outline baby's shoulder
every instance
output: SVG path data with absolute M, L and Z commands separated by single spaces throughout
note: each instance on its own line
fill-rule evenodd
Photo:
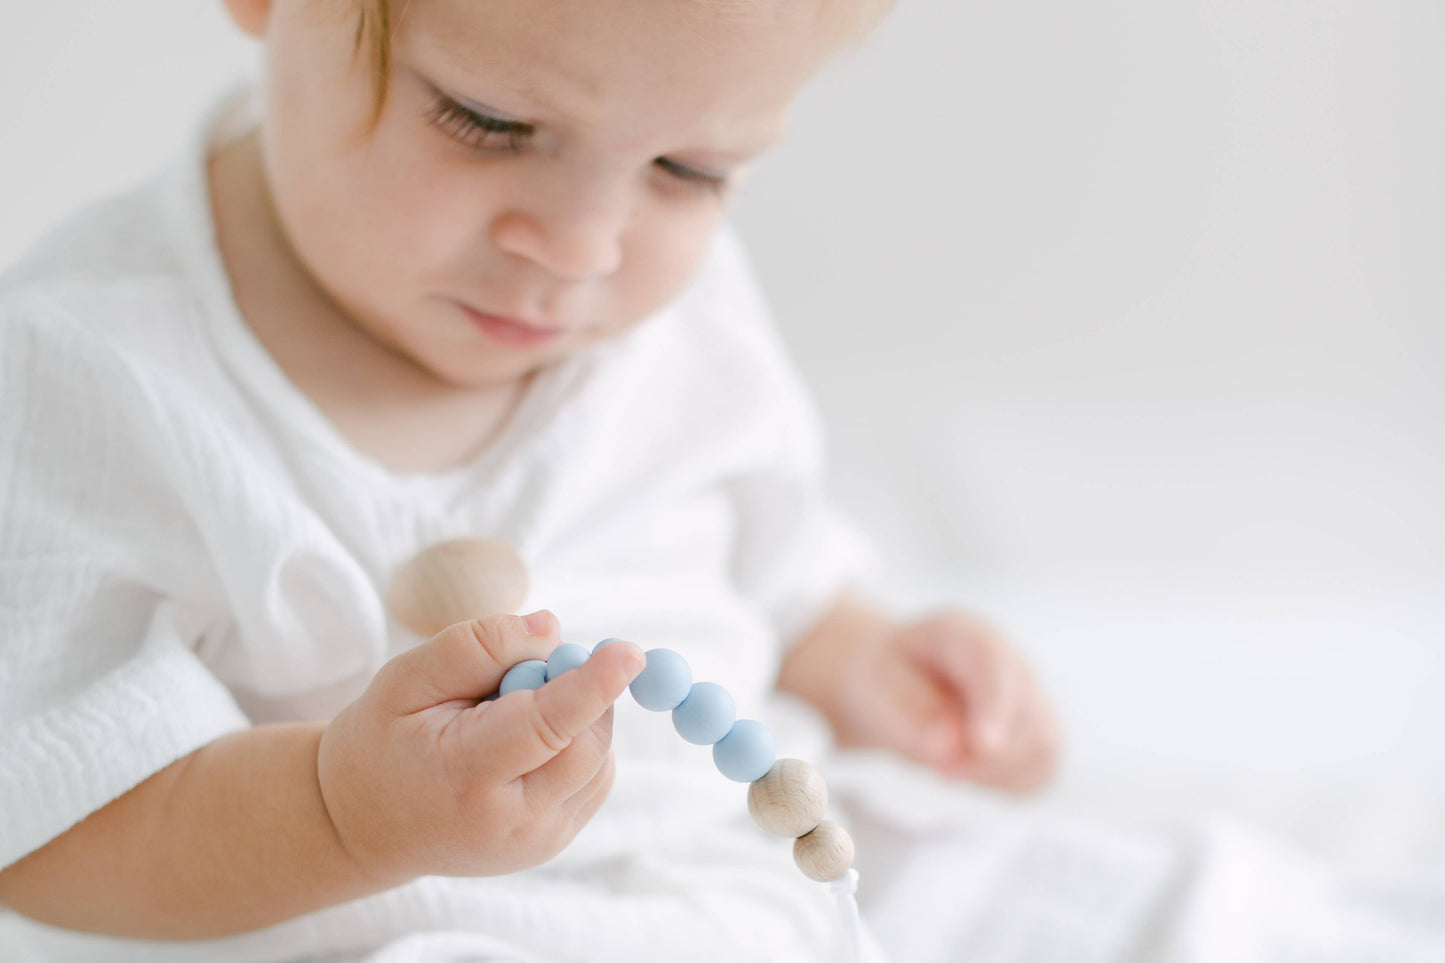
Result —
M 0 273 L 0 342 L 12 352 L 29 352 L 35 360 L 84 355 L 92 358 L 128 356 L 183 371 L 194 367 L 196 353 L 204 348 L 196 322 L 200 311 L 200 294 L 180 250 L 169 205 L 169 185 L 159 178 L 123 194 L 97 201 L 74 213 L 37 239 L 12 266 Z
M 42 282 L 0 288 L 0 441 L 22 443 L 25 436 L 45 437 L 44 450 L 52 452 L 87 444 L 88 432 L 97 431 L 116 443 L 131 444 L 164 428 L 167 435 L 205 415 L 211 403 L 199 386 L 204 383 L 205 357 L 188 344 L 184 326 L 171 323 L 181 296 L 169 286 L 149 281 L 91 280 L 54 288 Z
M 213 402 L 204 388 L 212 363 L 198 346 L 185 318 L 185 293 L 175 283 L 153 278 L 72 278 L 59 285 L 38 278 L 15 286 L 0 286 L 0 408 L 0 427 L 10 423 L 6 436 L 45 435 L 48 452 L 88 445 L 92 432 L 138 452 L 140 439 L 156 441 L 209 414 Z
M 677 303 L 669 330 L 673 346 L 690 357 L 692 391 L 711 383 L 717 391 L 740 403 L 760 408 L 770 420 L 781 403 L 790 405 L 808 393 L 784 334 L 777 324 L 742 238 L 729 225 L 719 232 L 694 283 Z
M 672 363 L 689 369 L 687 378 L 720 382 L 730 394 L 736 394 L 740 381 L 791 381 L 795 374 L 787 347 L 776 326 L 742 239 L 731 226 L 725 226 L 715 237 L 693 282 L 665 313 L 666 317 L 655 329 L 654 352 L 672 355 Z
M 661 452 L 675 467 L 695 457 L 711 471 L 733 474 L 772 459 L 779 445 L 812 436 L 814 421 L 806 386 L 769 311 L 741 240 L 729 228 L 717 236 L 692 284 L 658 316 L 635 329 L 594 370 L 584 390 L 589 428 L 573 433 L 580 446 L 606 445 L 612 462 L 652 466 Z

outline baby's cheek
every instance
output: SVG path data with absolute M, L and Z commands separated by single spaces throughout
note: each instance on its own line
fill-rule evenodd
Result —
M 619 328 L 629 328 L 675 298 L 692 282 L 705 258 L 721 219 L 720 211 L 699 210 L 683 212 L 667 212 L 644 217 L 630 232 L 623 251 L 623 269 L 616 278 L 614 290 Z

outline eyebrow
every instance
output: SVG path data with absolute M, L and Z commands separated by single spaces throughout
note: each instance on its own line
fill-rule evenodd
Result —
M 785 136 L 786 130 L 782 127 L 770 131 L 740 149 L 730 150 L 701 150 L 696 152 L 720 159 L 727 163 L 744 163 L 752 161 L 777 145 Z
M 455 92 L 445 91 L 433 84 L 432 85 L 437 92 L 451 98 L 461 105 L 478 113 L 486 115 L 505 122 L 525 125 L 529 123 L 505 111 Z
M 430 45 L 451 63 L 471 71 L 481 67 L 490 72 L 505 89 L 516 93 L 534 114 L 554 118 L 574 124 L 579 122 L 575 112 L 565 109 L 509 65 L 495 60 L 461 59 L 461 52 L 446 38 L 437 37 L 430 40 Z M 742 164 L 752 161 L 782 140 L 786 125 L 779 124 L 760 129 L 754 137 L 745 137 L 742 144 L 735 149 L 682 151 L 686 154 L 696 154 L 716 159 L 727 164 Z M 451 98 L 462 106 L 504 122 L 536 127 L 537 121 L 496 107 L 461 93 L 450 86 L 445 88 L 420 70 L 416 74 L 438 94 Z
M 686 150 L 679 152 L 685 155 L 697 154 L 726 165 L 743 164 L 750 162 L 773 147 L 784 138 L 785 128 L 781 126 L 768 130 L 753 142 L 736 149 L 710 149 Z M 465 108 L 506 123 L 516 124 L 520 127 L 533 127 L 534 122 L 463 94 L 446 89 L 431 80 L 425 81 L 436 93 L 452 99 Z M 565 117 L 565 112 L 556 112 Z
M 535 85 L 522 76 L 510 64 L 484 57 L 478 57 L 474 51 L 462 49 L 455 37 L 440 35 L 426 37 L 423 43 L 442 56 L 458 77 L 471 76 L 480 69 L 498 80 L 507 90 L 515 92 L 537 113 L 575 122 L 574 113 L 563 108 Z M 424 72 L 420 74 L 431 86 L 453 98 L 460 104 L 503 120 L 526 123 L 523 118 L 467 96 L 453 89 L 444 90 Z

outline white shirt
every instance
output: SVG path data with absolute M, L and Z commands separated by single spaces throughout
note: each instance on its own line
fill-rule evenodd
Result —
M 772 724 L 783 756 L 820 751 L 816 719 L 794 727 L 769 695 L 783 646 L 820 616 L 865 555 L 822 496 L 817 421 L 769 318 L 736 237 L 721 231 L 699 275 L 681 297 L 628 334 L 541 372 L 500 438 L 469 465 L 439 474 L 394 474 L 354 448 L 278 367 L 240 317 L 217 248 L 205 179 L 207 153 L 255 122 L 251 98 L 239 94 L 217 106 L 177 165 L 141 189 L 85 210 L 42 240 L 0 282 L 0 867 L 35 849 L 167 764 L 231 730 L 280 720 L 327 719 L 359 694 L 382 663 L 418 640 L 388 618 L 381 596 L 392 573 L 422 548 L 451 537 L 482 536 L 509 542 L 527 563 L 532 586 L 522 611 L 545 607 L 559 615 L 565 639 L 588 645 L 611 635 L 682 652 L 699 678 L 720 682 L 736 697 L 740 713 Z M 766 942 L 769 959 L 827 959 L 836 930 L 823 890 L 792 868 L 788 846 L 748 826 L 744 790 L 713 771 L 709 750 L 682 742 L 667 719 L 622 698 L 615 721 L 617 780 L 610 799 L 566 853 L 541 868 L 498 879 L 430 879 L 237 938 L 172 946 L 80 936 L 12 920 L 12 928 L 48 959 L 414 958 L 458 940 L 456 953 L 484 959 L 743 958 Z

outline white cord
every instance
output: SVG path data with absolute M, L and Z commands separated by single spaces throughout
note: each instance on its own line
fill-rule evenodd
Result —
M 855 896 L 859 878 L 858 870 L 850 868 L 844 876 L 829 882 L 829 888 L 836 898 L 846 940 L 850 950 L 850 959 L 855 963 L 862 963 L 861 928 L 858 908 Z

